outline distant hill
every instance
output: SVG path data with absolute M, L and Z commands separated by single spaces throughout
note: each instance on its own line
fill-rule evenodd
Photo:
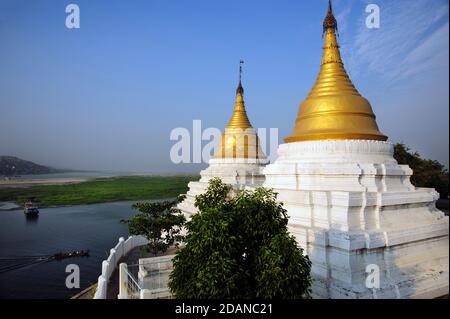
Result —
M 30 161 L 23 160 L 19 158 L 11 156 L 0 156 L 0 175 L 9 176 L 19 175 L 38 174 L 45 174 L 54 173 L 58 171 L 58 170 L 48 167 L 34 163 Z

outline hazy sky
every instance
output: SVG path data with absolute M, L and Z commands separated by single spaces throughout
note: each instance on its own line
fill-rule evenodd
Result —
M 66 168 L 157 172 L 190 171 L 200 168 L 196 165 L 173 165 L 168 154 L 174 142 L 169 139 L 170 131 L 179 126 L 192 130 L 193 119 L 202 120 L 203 127 L 224 128 L 232 112 L 239 60 L 245 59 L 244 76 L 247 109 L 254 127 L 279 128 L 280 140 L 291 133 L 299 104 L 306 96 L 315 81 L 321 60 L 322 36 L 322 22 L 326 12 L 327 0 L 132 0 L 0 0 L 0 155 L 12 155 L 50 166 Z M 340 41 L 347 70 L 360 93 L 369 99 L 377 116 L 380 129 L 394 142 L 403 141 L 426 157 L 438 160 L 448 166 L 449 140 L 449 43 L 448 0 L 339 0 L 334 0 L 340 31 Z M 70 3 L 78 4 L 81 11 L 81 28 L 68 30 L 65 26 L 65 7 Z M 381 29 L 366 29 L 367 3 L 375 3 L 381 8 Z

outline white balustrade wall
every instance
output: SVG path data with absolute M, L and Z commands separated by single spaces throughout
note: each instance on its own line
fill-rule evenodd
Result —
M 93 299 L 106 299 L 107 295 L 107 288 L 108 282 L 116 267 L 118 263 L 121 258 L 129 253 L 134 248 L 148 244 L 148 240 L 142 236 L 131 236 L 126 240 L 122 237 L 120 237 L 118 243 L 115 247 L 111 249 L 108 258 L 102 262 L 102 272 L 98 279 L 98 282 L 96 292 Z

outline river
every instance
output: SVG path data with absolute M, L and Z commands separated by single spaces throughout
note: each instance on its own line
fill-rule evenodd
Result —
M 119 221 L 129 218 L 137 212 L 130 207 L 135 202 L 117 202 L 112 203 L 40 209 L 40 214 L 38 218 L 33 220 L 27 219 L 21 210 L 0 212 L 0 259 L 15 256 L 46 255 L 61 252 L 86 249 L 90 249 L 90 257 L 73 258 L 60 261 L 52 261 L 7 272 L 0 274 L 0 298 L 36 298 L 40 299 L 57 298 L 68 298 L 95 283 L 101 272 L 101 262 L 107 258 L 110 249 L 115 246 L 120 236 L 128 237 L 127 226 Z M 67 264 L 77 264 L 80 269 L 80 277 L 81 285 L 80 289 L 68 289 L 65 284 L 67 273 L 65 272 Z

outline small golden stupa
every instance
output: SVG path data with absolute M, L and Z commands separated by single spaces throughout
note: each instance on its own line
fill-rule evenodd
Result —
M 322 62 L 319 75 L 314 86 L 306 99 L 300 106 L 294 129 L 293 134 L 285 139 L 285 143 L 313 140 L 375 140 L 386 141 L 387 137 L 379 131 L 376 121 L 376 117 L 369 102 L 359 94 L 347 74 L 342 61 L 336 36 L 338 25 L 333 13 L 331 0 L 329 0 L 328 13 L 323 24 L 325 39 Z
M 238 158 L 245 159 L 264 159 L 265 157 L 260 146 L 259 139 L 247 116 L 244 99 L 244 90 L 242 84 L 242 67 L 243 61 L 240 61 L 239 83 L 236 92 L 236 97 L 234 111 L 232 116 L 223 134 L 219 145 L 218 152 L 214 154 L 214 158 L 230 158 L 234 159 Z

